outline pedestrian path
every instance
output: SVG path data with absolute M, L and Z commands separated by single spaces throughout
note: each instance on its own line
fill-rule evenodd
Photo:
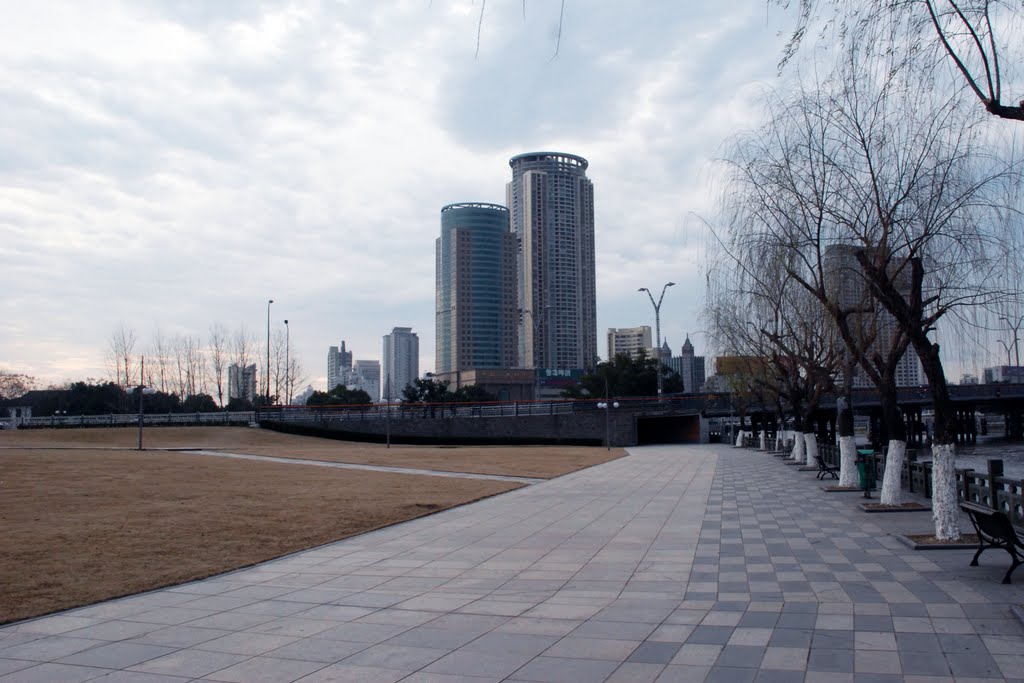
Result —
M 630 449 L 630 456 L 499 496 L 207 580 L 104 603 L 0 629 L 0 683 L 98 680 L 107 683 L 180 683 L 184 681 L 344 681 L 428 683 L 655 681 L 952 682 L 1024 678 L 1024 631 L 1005 605 L 1024 602 L 1021 587 L 999 585 L 1008 559 L 993 552 L 982 557 L 982 567 L 969 568 L 970 551 L 912 551 L 890 534 L 905 527 L 927 532 L 931 524 L 928 514 L 868 515 L 854 508 L 858 494 L 826 494 L 811 473 L 799 473 L 764 454 L 721 446 L 660 446 Z
M 443 477 L 488 480 L 534 484 L 547 480 L 541 478 L 475 473 L 374 465 L 271 456 L 233 453 L 201 449 L 165 449 L 173 451 L 186 451 L 191 454 L 195 454 L 229 458 L 265 461 L 280 463 L 344 469 L 352 469 L 381 472 Z

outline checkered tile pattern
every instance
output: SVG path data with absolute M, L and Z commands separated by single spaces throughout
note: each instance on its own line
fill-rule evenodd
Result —
M 721 446 L 663 446 L 632 449 L 629 457 L 511 493 L 211 579 L 100 604 L 0 629 L 0 683 L 70 681 L 166 683 L 189 681 L 344 681 L 432 683 L 644 681 L 913 682 L 1024 680 L 1024 631 L 1005 605 L 1024 602 L 1022 589 L 999 584 L 1009 558 L 990 551 L 977 568 L 967 567 L 971 551 L 912 551 L 892 534 L 931 530 L 928 514 L 868 515 L 855 508 L 859 494 L 824 492 L 812 473 L 801 473 L 764 454 Z

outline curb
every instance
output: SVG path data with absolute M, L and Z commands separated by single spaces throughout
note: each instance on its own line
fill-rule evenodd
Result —
M 914 550 L 972 550 L 978 547 L 976 543 L 954 543 L 932 544 L 922 544 L 915 541 L 904 535 L 894 534 L 897 539 L 905 545 Z

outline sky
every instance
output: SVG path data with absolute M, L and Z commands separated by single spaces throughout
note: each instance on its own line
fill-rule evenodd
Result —
M 268 298 L 273 331 L 288 318 L 290 348 L 315 388 L 326 386 L 326 349 L 344 340 L 357 359 L 380 359 L 383 335 L 396 326 L 412 327 L 420 339 L 420 373 L 434 369 L 434 246 L 443 205 L 469 200 L 504 204 L 510 157 L 527 151 L 563 151 L 586 157 L 595 191 L 599 355 L 607 328 L 654 325 L 654 311 L 640 286 L 655 290 L 674 280 L 661 309 L 661 331 L 677 355 L 687 333 L 701 354 L 707 352 L 700 315 L 704 292 L 703 253 L 711 238 L 703 222 L 714 212 L 716 163 L 728 138 L 758 125 L 763 92 L 780 86 L 777 65 L 791 17 L 761 0 L 606 2 L 567 0 L 559 38 L 559 1 L 524 3 L 487 1 L 476 49 L 481 3 L 438 0 L 292 0 L 40 0 L 6 6 L 0 32 L 0 369 L 34 375 L 42 384 L 108 376 L 105 358 L 112 333 L 123 326 L 135 332 L 141 354 L 156 334 L 207 337 L 210 325 L 244 326 L 265 344 Z

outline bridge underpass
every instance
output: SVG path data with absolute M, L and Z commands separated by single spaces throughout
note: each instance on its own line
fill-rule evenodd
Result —
M 673 444 L 694 444 L 701 443 L 701 420 L 699 415 L 670 415 L 668 416 L 637 416 L 636 432 L 638 445 Z

